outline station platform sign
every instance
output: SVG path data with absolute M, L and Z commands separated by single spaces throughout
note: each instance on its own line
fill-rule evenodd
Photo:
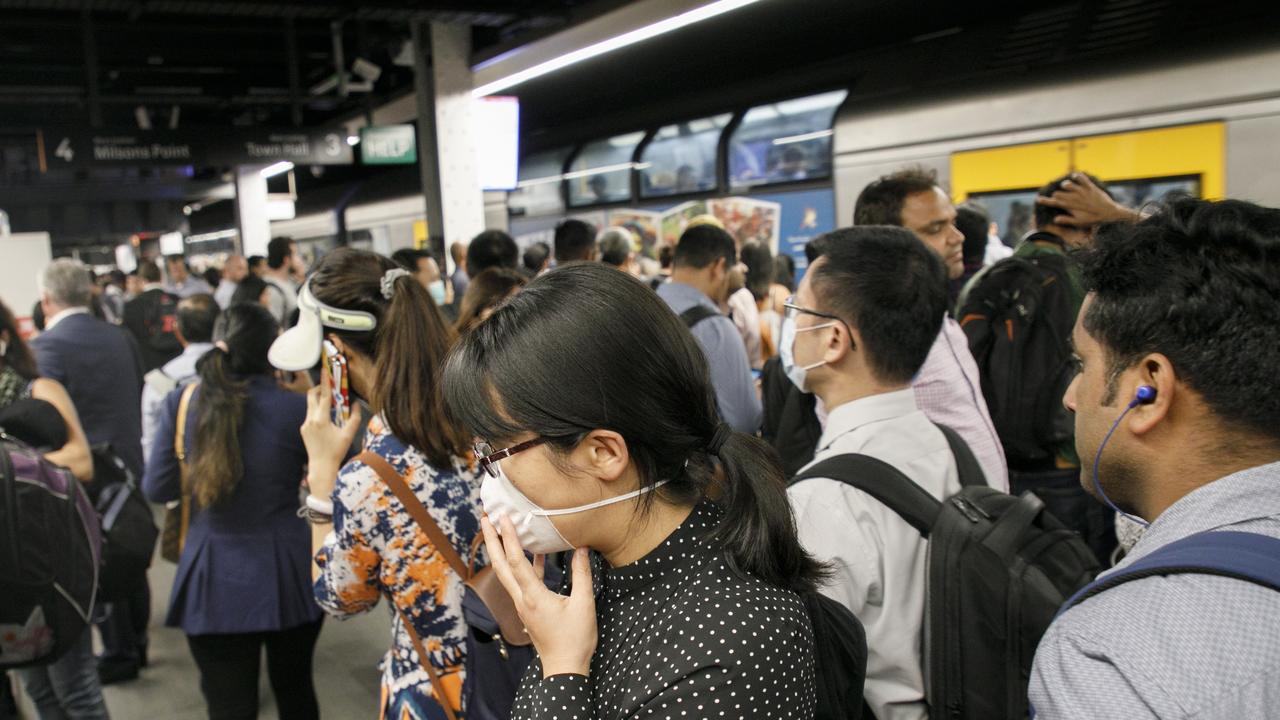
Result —
M 100 129 L 86 132 L 82 130 L 41 129 L 37 135 L 37 146 L 41 159 L 41 167 L 88 167 L 112 165 L 180 165 L 229 166 L 276 163 L 286 161 L 299 165 L 345 165 L 354 163 L 354 152 L 346 141 L 344 128 L 247 128 L 195 128 L 179 130 Z

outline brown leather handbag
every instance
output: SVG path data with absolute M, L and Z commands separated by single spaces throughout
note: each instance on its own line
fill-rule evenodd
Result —
M 198 383 L 191 383 L 183 389 L 178 408 L 175 427 L 174 450 L 180 472 L 181 498 L 177 501 L 166 504 L 165 513 L 161 537 L 161 558 L 176 563 L 180 560 L 189 525 L 191 484 L 186 460 L 185 437 L 186 422 L 190 401 Z
M 463 580 L 468 591 L 482 602 L 496 621 L 499 629 L 491 639 L 498 644 L 499 652 L 505 660 L 508 655 L 507 648 L 512 646 L 521 648 L 530 646 L 532 641 L 519 617 L 512 600 L 491 567 L 474 568 L 482 537 L 478 536 L 472 544 L 469 563 L 465 563 L 452 544 L 405 481 L 384 458 L 369 450 L 355 458 L 374 470 L 396 496 L 409 514 L 450 566 Z M 436 695 L 450 720 L 457 720 L 460 716 L 451 706 L 437 670 L 430 662 L 424 645 L 404 609 L 397 607 L 402 623 L 409 635 L 422 664 L 432 682 Z

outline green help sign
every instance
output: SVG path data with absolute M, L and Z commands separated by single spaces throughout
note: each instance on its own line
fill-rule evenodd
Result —
M 413 164 L 417 162 L 415 129 L 413 125 L 404 124 L 400 125 L 365 127 L 360 129 L 360 151 L 362 163 L 373 165 L 402 164 Z

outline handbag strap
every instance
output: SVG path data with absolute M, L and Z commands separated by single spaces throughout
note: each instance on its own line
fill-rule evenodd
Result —
M 406 613 L 402 610 L 397 608 L 402 624 L 409 635 L 415 651 L 418 655 L 421 664 L 428 675 L 440 705 L 449 720 L 459 720 L 459 715 L 455 712 L 449 699 L 438 672 L 429 660 L 425 646 Z
M 468 577 L 462 559 L 423 505 L 404 480 L 384 458 L 371 451 L 365 451 L 355 459 L 373 469 L 398 499 L 415 522 L 426 534 L 436 549 L 464 582 Z M 449 720 L 458 720 L 458 715 L 454 712 L 438 673 L 430 661 L 426 648 L 407 614 L 397 606 L 397 612 L 424 669 L 428 675 L 440 704 Z
M 186 452 L 185 433 L 190 402 L 199 383 L 191 383 L 184 388 L 180 397 L 177 415 L 174 442 L 175 456 L 178 462 L 181 488 L 180 513 L 179 552 L 184 548 L 190 521 L 190 495 L 192 491 L 190 476 L 186 460 Z
M 448 538 L 431 517 L 426 508 L 412 491 L 399 473 L 381 456 L 371 451 L 364 451 L 356 459 L 374 470 L 400 501 L 410 516 L 424 532 L 435 548 L 464 582 L 469 579 L 470 574 L 462 559 Z

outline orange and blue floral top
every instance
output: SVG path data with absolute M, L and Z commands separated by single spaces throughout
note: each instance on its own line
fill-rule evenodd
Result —
M 332 498 L 334 527 L 315 559 L 322 571 L 314 586 L 317 603 L 333 616 L 344 617 L 368 611 L 385 595 L 391 602 L 391 648 L 382 661 L 382 699 L 379 717 L 388 720 L 424 720 L 445 717 L 429 680 L 401 623 L 400 609 L 410 618 L 444 684 L 452 707 L 459 708 L 467 627 L 462 615 L 463 583 L 374 470 L 355 459 L 341 469 Z M 480 478 L 464 458 L 455 458 L 452 467 L 433 468 L 421 453 L 392 435 L 380 417 L 369 422 L 365 450 L 379 454 L 402 476 L 464 559 L 480 529 Z

